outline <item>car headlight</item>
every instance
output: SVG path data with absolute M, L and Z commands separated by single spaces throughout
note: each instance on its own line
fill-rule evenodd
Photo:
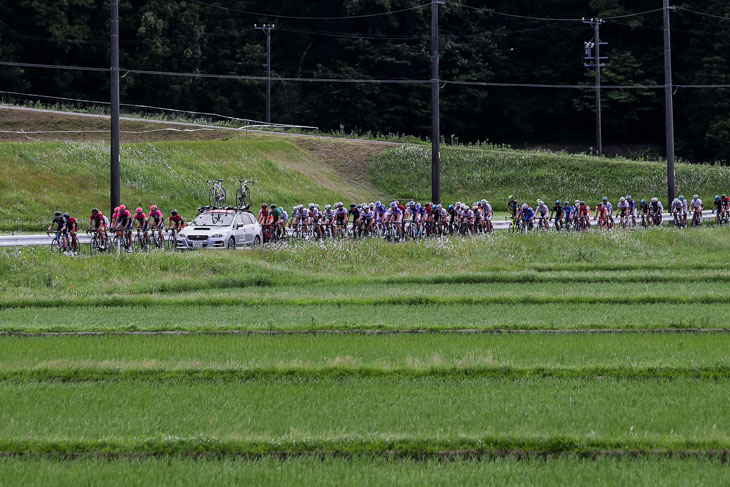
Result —
M 212 235 L 212 238 L 222 238 L 223 236 L 223 234 L 216 234 Z

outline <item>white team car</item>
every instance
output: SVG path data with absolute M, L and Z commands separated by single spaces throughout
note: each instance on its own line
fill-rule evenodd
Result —
M 239 247 L 252 247 L 259 246 L 263 240 L 263 234 L 262 227 L 251 213 L 239 209 L 214 208 L 201 211 L 177 236 L 176 249 L 183 250 L 206 248 L 226 249 L 233 250 Z

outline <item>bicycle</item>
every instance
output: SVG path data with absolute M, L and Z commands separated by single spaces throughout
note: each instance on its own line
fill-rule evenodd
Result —
M 693 212 L 692 225 L 694 228 L 702 226 L 703 222 L 702 214 L 701 210 L 698 209 Z
M 239 208 L 247 209 L 250 205 L 250 190 L 247 183 L 254 185 L 256 181 L 252 180 L 238 180 L 239 184 L 239 188 L 237 189 L 235 197 L 236 205 Z
M 173 229 L 167 229 L 166 232 L 170 233 L 167 237 L 166 242 L 166 246 L 167 250 L 175 250 L 177 246 L 177 233 L 178 233 L 176 229 L 172 228 Z
M 51 254 L 58 253 L 63 254 L 66 250 L 65 246 L 61 237 L 59 233 L 55 233 L 50 245 Z M 46 232 L 48 237 L 52 236 L 50 232 Z
M 226 198 L 226 192 L 222 184 L 223 179 L 218 179 L 216 180 L 210 180 L 206 181 L 206 184 L 212 184 L 212 185 L 209 191 L 209 205 L 215 207 L 220 207 L 225 206 Z
M 102 253 L 107 251 L 107 239 L 102 244 L 99 233 L 95 230 L 87 230 L 86 233 L 87 235 L 91 235 L 90 247 L 91 253 L 95 252 Z
M 141 251 L 149 251 L 149 245 L 147 241 L 147 230 L 143 231 L 138 227 L 136 234 L 134 238 L 134 242 L 133 247 Z
M 678 228 L 682 228 L 684 227 L 683 220 L 681 215 L 678 211 L 674 211 L 673 214 L 673 225 Z
M 157 249 L 161 249 L 165 247 L 165 240 L 164 236 L 160 237 L 160 231 L 157 227 L 149 230 L 151 238 L 150 244 L 153 244 Z

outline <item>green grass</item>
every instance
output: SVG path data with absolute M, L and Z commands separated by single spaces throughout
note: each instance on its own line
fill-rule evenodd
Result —
M 471 449 L 479 446 L 536 449 L 572 452 L 590 449 L 638 448 L 693 449 L 730 448 L 730 431 L 724 420 L 730 413 L 730 404 L 727 400 L 728 380 L 699 381 L 692 379 L 655 380 L 511 379 L 391 379 L 381 378 L 306 380 L 294 378 L 233 383 L 172 381 L 127 381 L 86 383 L 0 382 L 0 451 L 86 450 L 99 448 L 102 441 L 113 451 L 132 452 L 145 448 L 161 452 L 190 451 L 212 441 L 209 451 L 237 452 L 270 451 L 384 451 L 393 446 L 413 452 L 440 449 Z
M 137 143 L 123 145 L 121 149 L 121 172 L 123 203 L 132 208 L 154 203 L 167 212 L 176 207 L 188 220 L 194 215 L 197 207 L 208 204 L 208 189 L 205 180 L 224 178 L 230 202 L 234 199 L 238 179 L 253 179 L 257 181 L 253 191 L 254 204 L 266 201 L 292 205 L 306 196 L 308 200 L 331 202 L 344 198 L 341 190 L 325 187 L 280 163 L 281 158 L 291 162 L 308 160 L 309 156 L 286 139 L 249 136 L 244 139 L 227 141 Z M 109 148 L 106 143 L 44 142 L 35 144 L 19 143 L 0 143 L 0 228 L 7 230 L 32 230 L 38 232 L 48 226 L 55 210 L 70 211 L 84 226 L 92 205 L 108 211 Z
M 12 479 L 15 486 L 71 486 L 102 485 L 109 486 L 262 485 L 321 485 L 330 486 L 353 485 L 362 486 L 407 485 L 562 486 L 566 485 L 599 486 L 693 486 L 722 485 L 730 482 L 730 470 L 718 459 L 688 458 L 603 458 L 584 460 L 572 456 L 558 458 L 521 460 L 513 459 L 437 461 L 433 460 L 384 459 L 358 456 L 353 458 L 293 458 L 282 460 L 271 458 L 250 461 L 234 459 L 219 460 L 174 458 L 168 459 L 123 459 L 112 461 L 94 458 L 63 461 L 41 458 L 0 458 L 0 478 Z
M 442 201 L 449 203 L 457 201 L 472 202 L 487 198 L 497 210 L 503 210 L 509 195 L 513 194 L 521 201 L 535 202 L 539 197 L 547 202 L 582 199 L 593 207 L 605 195 L 615 203 L 621 195 L 631 194 L 635 199 L 658 197 L 664 201 L 666 194 L 666 165 L 658 162 L 639 162 L 622 159 L 610 159 L 560 153 L 520 151 L 485 146 L 480 148 L 443 148 L 441 152 L 441 179 Z M 430 149 L 422 147 L 406 146 L 375 156 L 370 168 L 373 181 L 387 193 L 401 199 L 415 199 L 426 200 L 430 199 L 431 160 Z M 706 201 L 710 201 L 713 196 L 727 191 L 730 186 L 730 169 L 704 165 L 677 164 L 676 169 L 676 185 L 678 193 L 689 197 L 696 192 Z
M 730 345 L 730 335 L 629 335 L 600 336 L 520 335 L 399 335 L 371 336 L 362 335 L 234 336 L 65 336 L 29 338 L 9 337 L 0 338 L 0 380 L 49 380 L 82 381 L 114 380 L 134 378 L 154 380 L 183 379 L 237 381 L 258 378 L 296 377 L 379 377 L 392 376 L 415 377 L 599 377 L 730 377 L 730 363 L 726 351 Z

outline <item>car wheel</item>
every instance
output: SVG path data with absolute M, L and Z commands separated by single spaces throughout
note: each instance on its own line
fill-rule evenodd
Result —
M 259 236 L 257 235 L 254 240 L 253 245 L 253 247 L 259 247 L 261 245 L 261 241 Z
M 236 249 L 236 245 L 234 237 L 230 237 L 228 241 L 227 249 L 230 250 L 234 250 Z

